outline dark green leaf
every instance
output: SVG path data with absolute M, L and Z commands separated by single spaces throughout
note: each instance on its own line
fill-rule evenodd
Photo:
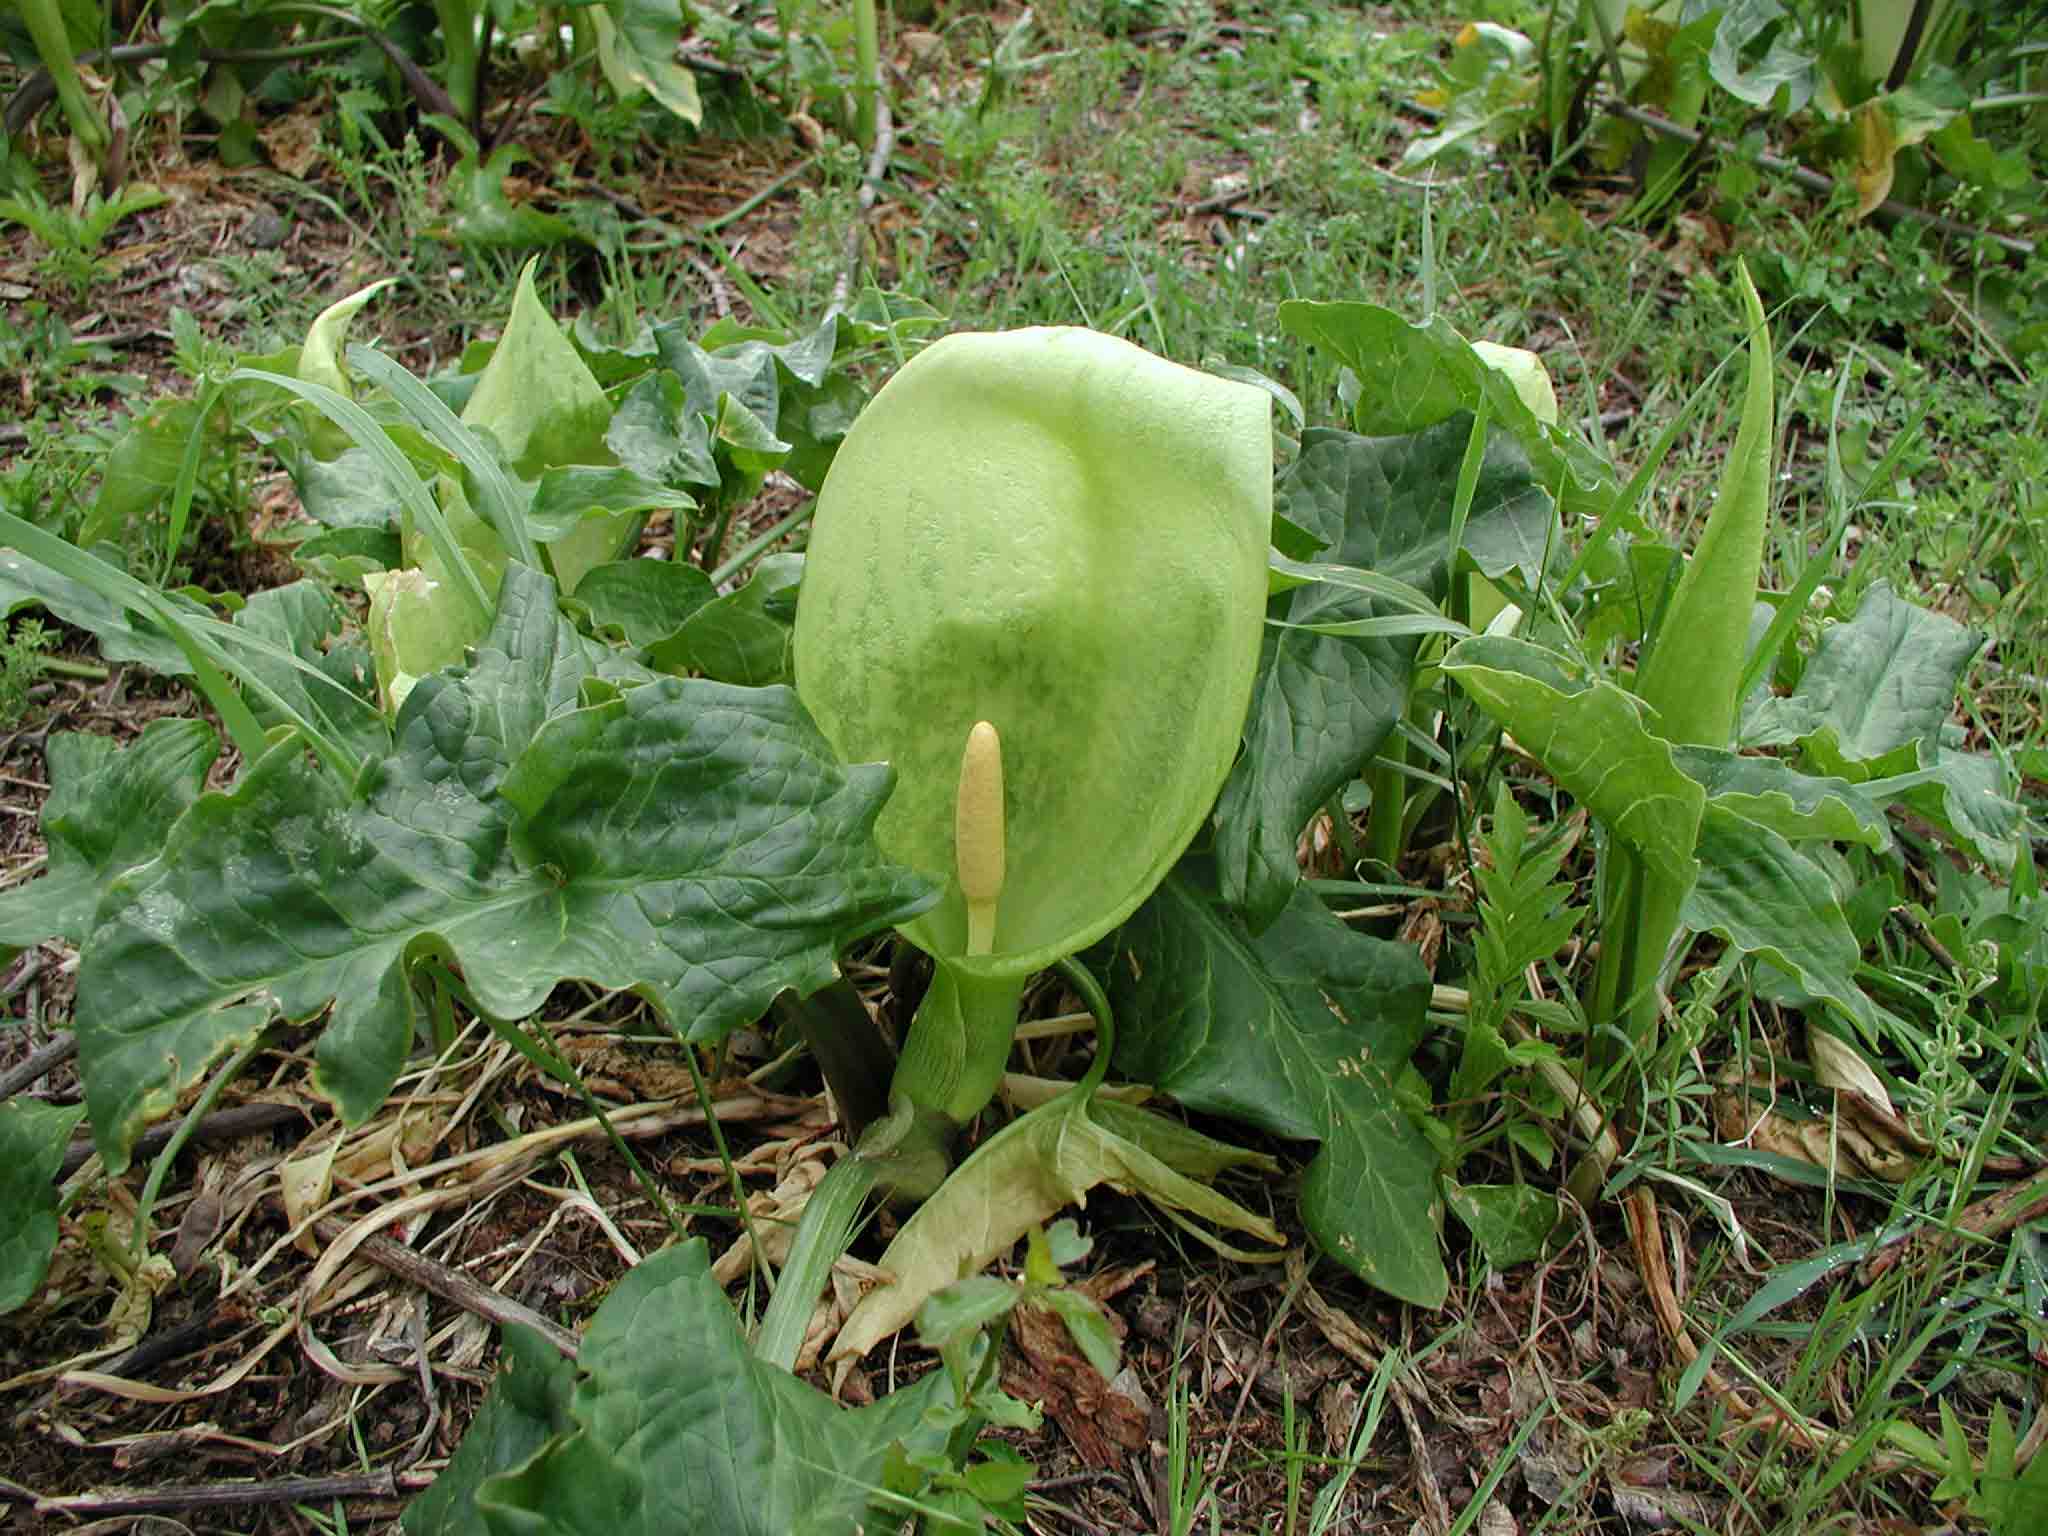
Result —
M 58 1237 L 56 1177 L 71 1134 L 84 1113 L 81 1106 L 53 1106 L 26 1098 L 0 1104 L 0 1315 L 12 1311 L 32 1299 L 41 1286 Z
M 1848 780 L 1801 773 L 1779 759 L 1738 754 L 1704 747 L 1679 745 L 1672 748 L 1677 767 L 1704 788 L 1711 802 L 1791 839 L 1814 838 L 1858 843 L 1881 852 L 1891 847 L 1891 832 L 1880 808 Z
M 716 593 L 705 571 L 676 560 L 631 559 L 594 567 L 579 583 L 574 601 L 588 609 L 592 624 L 602 630 L 615 631 L 634 647 L 648 647 L 674 634 L 692 615 L 712 601 Z
M 1467 1185 L 1446 1182 L 1446 1204 L 1466 1227 L 1488 1262 L 1496 1271 L 1540 1257 L 1562 1216 L 1556 1195 L 1525 1184 Z
M 279 656 L 250 648 L 236 658 L 245 675 L 263 683 L 303 718 L 362 758 L 377 755 L 389 748 L 389 730 L 376 701 L 374 669 L 368 650 L 354 644 L 328 646 L 348 624 L 348 612 L 325 588 L 308 580 L 255 593 L 233 618 L 236 628 L 310 665 L 302 669 Z M 251 707 L 266 729 L 286 722 L 249 689 Z
M 675 374 L 665 369 L 638 380 L 612 415 L 605 437 L 606 446 L 621 463 L 648 478 L 672 486 L 690 485 L 716 488 L 720 482 L 704 417 L 687 407 L 683 385 Z
M 1744 819 L 1718 801 L 1708 802 L 1701 822 L 1698 848 L 1700 875 L 1681 910 L 1686 927 L 1717 933 L 1742 952 L 1761 956 L 1794 975 L 1807 992 L 1835 1003 L 1871 1038 L 1877 1029 L 1876 1011 L 1853 977 L 1860 950 L 1827 873 L 1769 827 Z
M 883 1465 L 892 1445 L 936 1451 L 945 1434 L 926 1414 L 950 1404 L 951 1374 L 938 1370 L 862 1409 L 844 1410 L 818 1389 L 752 1357 L 715 1279 L 704 1240 L 695 1238 L 650 1257 L 618 1282 L 585 1332 L 569 1411 L 573 1427 L 523 1464 L 505 1466 L 479 1490 L 478 1505 L 489 1530 L 501 1536 L 619 1536 L 626 1531 L 682 1536 L 855 1536 L 870 1500 L 882 1486 Z
M 200 405 L 190 398 L 160 398 L 138 413 L 107 454 L 100 468 L 100 485 L 91 510 L 76 535 L 82 547 L 102 542 L 128 544 L 137 528 L 174 489 L 192 432 L 200 427 Z
M 371 529 L 388 531 L 395 535 L 401 523 L 401 503 L 392 490 L 374 455 L 366 448 L 351 446 L 334 459 L 324 460 L 309 454 L 302 455 L 292 476 L 303 508 L 312 518 L 331 529 Z
M 648 478 L 630 468 L 580 465 L 552 467 L 542 474 L 526 519 L 534 536 L 543 542 L 565 537 L 592 514 L 643 514 L 660 508 L 686 512 L 696 505 L 694 498 Z
M 532 157 L 515 145 L 501 145 L 483 162 L 472 156 L 464 158 L 449 176 L 446 197 L 455 217 L 432 231 L 435 237 L 461 245 L 494 248 L 545 247 L 572 241 L 588 243 L 589 237 L 566 219 L 524 204 L 514 205 L 505 194 L 504 179 L 514 165 Z
M 49 853 L 46 874 L 0 895 L 0 946 L 24 947 L 54 936 L 78 946 L 89 932 L 101 897 L 116 876 L 157 856 L 175 820 L 198 795 L 220 745 L 213 729 L 199 721 L 170 719 L 153 722 L 125 749 L 106 737 L 70 732 L 50 736 L 45 749 L 52 788 L 41 814 L 41 827 Z
M 1224 895 L 1259 927 L 1284 908 L 1300 876 L 1294 850 L 1302 828 L 1340 787 L 1364 768 L 1405 710 L 1418 639 L 1334 636 L 1268 627 L 1247 727 L 1247 744 L 1221 794 L 1218 852 Z M 1301 455 L 1274 488 L 1278 515 L 1329 551 L 1327 561 L 1392 577 L 1441 602 L 1449 582 L 1449 537 L 1459 472 L 1471 428 L 1464 416 L 1412 436 L 1374 439 L 1319 428 L 1303 434 Z M 1554 520 L 1548 497 L 1529 480 L 1527 464 L 1505 439 L 1490 442 L 1465 529 L 1465 547 L 1488 576 L 1520 567 L 1532 582 Z M 1269 605 L 1269 616 L 1294 624 L 1345 622 L 1388 611 L 1386 604 L 1329 583 L 1313 583 L 1279 595 Z
M 1352 933 L 1303 888 L 1269 929 L 1254 938 L 1210 895 L 1205 864 L 1189 859 L 1169 876 L 1119 933 L 1108 973 L 1117 1020 L 1116 1065 L 1132 1078 L 1156 1085 L 1190 1108 L 1240 1119 L 1279 1136 L 1323 1143 L 1304 1175 L 1302 1217 L 1322 1247 L 1354 1274 L 1397 1297 L 1433 1308 L 1448 1289 L 1435 1226 L 1437 1158 L 1397 1101 L 1393 1082 L 1423 1035 L 1429 978 L 1413 948 Z
M 314 1081 L 355 1121 L 375 1111 L 411 1047 L 413 1024 L 405 959 L 423 945 L 454 957 L 483 1008 L 502 1018 L 525 1016 L 564 978 L 642 991 L 680 1034 L 707 1041 L 759 1015 L 782 988 L 812 989 L 833 977 L 835 952 L 856 937 L 910 917 L 929 902 L 924 880 L 878 859 L 871 828 L 891 780 L 885 766 L 840 768 L 791 693 L 662 679 L 586 709 L 575 707 L 590 667 L 584 643 L 556 612 L 552 584 L 518 565 L 507 570 L 497 621 L 470 668 L 423 678 L 405 702 L 391 755 L 368 766 L 350 795 L 288 742 L 253 765 L 231 795 L 204 795 L 174 827 L 163 859 L 116 883 L 79 973 L 78 1034 L 95 1129 L 110 1168 L 122 1168 L 141 1121 L 170 1102 L 228 1047 L 274 1014 L 306 1019 L 333 1004 Z
M 1567 511 L 1598 517 L 1614 500 L 1618 490 L 1610 466 L 1590 447 L 1567 429 L 1539 422 L 1506 374 L 1488 365 L 1440 314 L 1425 324 L 1412 324 L 1392 310 L 1358 302 L 1312 302 L 1295 300 L 1280 305 L 1280 325 L 1290 333 L 1324 349 L 1354 372 L 1362 386 L 1352 422 L 1358 431 L 1375 435 L 1413 432 L 1440 424 L 1457 413 L 1474 411 L 1483 395 L 1488 402 L 1490 420 L 1503 425 L 1525 449 L 1540 485 L 1559 495 Z
M 526 1462 L 552 1438 L 573 1428 L 569 1410 L 577 1375 L 575 1362 L 562 1358 L 539 1333 L 516 1324 L 503 1329 L 499 1371 L 455 1453 L 433 1483 L 407 1506 L 400 1521 L 406 1536 L 487 1536 L 488 1528 L 475 1498 L 486 1479 Z
M 759 560 L 743 587 L 702 606 L 672 635 L 648 648 L 649 663 L 662 672 L 688 671 L 740 686 L 762 686 L 789 680 L 792 628 L 805 557 L 797 554 L 775 554 Z
M 1920 760 L 1896 760 L 1891 755 L 1918 742 L 1932 748 L 1953 707 L 1957 686 L 1985 637 L 1949 619 L 1898 597 L 1886 583 L 1878 582 L 1865 594 L 1852 620 L 1827 627 L 1791 696 L 1767 701 L 1745 721 L 1745 745 L 1760 746 L 1798 741 L 1824 773 L 1842 773 L 1850 765 L 1867 765 L 1878 774 L 1920 767 Z
M 597 34 L 600 63 L 608 81 L 624 101 L 644 91 L 669 112 L 694 127 L 701 122 L 702 110 L 693 75 L 676 61 L 686 23 L 679 0 L 602 0 Z

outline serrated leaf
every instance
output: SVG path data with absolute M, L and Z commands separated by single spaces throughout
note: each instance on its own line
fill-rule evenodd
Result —
M 45 874 L 0 895 L 0 946 L 24 947 L 55 936 L 78 946 L 88 933 L 102 895 L 116 876 L 157 856 L 173 823 L 199 794 L 220 745 L 214 730 L 201 721 L 155 720 L 129 746 L 119 748 L 111 738 L 69 731 L 50 736 L 45 748 L 52 789 L 41 811 L 41 829 L 49 852 Z
M 1323 1249 L 1357 1276 L 1401 1299 L 1432 1307 L 1442 1303 L 1448 1286 L 1434 1223 L 1437 1159 L 1423 1135 L 1400 1107 L 1393 1084 L 1423 1034 L 1430 980 L 1413 948 L 1353 933 L 1303 889 L 1275 922 L 1254 939 L 1210 893 L 1205 865 L 1184 861 L 1119 932 L 1108 976 L 1118 1025 L 1115 1060 L 1119 1070 L 1168 1093 L 1190 1108 L 1243 1120 L 1276 1135 L 1323 1144 L 1305 1174 L 1301 1194 L 1302 1218 Z
M 542 1529 L 568 1536 L 621 1536 L 622 1531 L 673 1536 L 855 1536 L 868 1503 L 883 1486 L 883 1465 L 892 1445 L 923 1454 L 944 1446 L 951 1373 L 938 1370 L 864 1408 L 842 1409 L 820 1390 L 752 1357 L 715 1279 L 704 1240 L 693 1239 L 653 1255 L 622 1278 L 586 1329 L 577 1364 L 580 1375 L 567 1409 L 573 1426 L 524 1464 L 507 1467 L 480 1487 L 477 1502 L 487 1529 L 499 1536 L 527 1536 Z
M 812 989 L 835 976 L 834 954 L 854 938 L 908 918 L 929 903 L 928 883 L 878 857 L 871 830 L 892 778 L 883 765 L 840 768 L 791 693 L 664 679 L 584 709 L 575 705 L 592 668 L 584 643 L 558 614 L 549 581 L 518 565 L 507 572 L 497 621 L 470 668 L 422 679 L 405 703 L 391 754 L 368 765 L 350 794 L 288 741 L 254 764 L 231 794 L 202 796 L 172 829 L 163 859 L 115 883 L 79 972 L 78 1036 L 96 1135 L 110 1168 L 123 1169 L 139 1126 L 267 1017 L 309 1018 L 332 1005 L 314 1081 L 355 1122 L 376 1110 L 412 1044 L 413 1026 L 405 960 L 422 945 L 454 957 L 483 1008 L 506 1019 L 531 1013 L 564 978 L 641 991 L 681 1035 L 708 1041 L 757 1016 L 782 988 Z
M 1218 862 L 1225 896 L 1259 927 L 1283 910 L 1299 879 L 1296 842 L 1307 821 L 1378 751 L 1406 707 L 1417 637 L 1336 636 L 1267 627 L 1242 755 L 1233 767 L 1219 804 Z M 1440 603 L 1449 586 L 1449 536 L 1459 474 L 1469 435 L 1469 418 L 1460 418 L 1406 437 L 1370 438 L 1318 428 L 1303 434 L 1301 455 L 1275 486 L 1276 509 L 1290 524 L 1333 552 L 1329 562 L 1391 578 Z M 1489 577 L 1520 567 L 1532 582 L 1554 522 L 1550 499 L 1530 481 L 1526 462 L 1505 439 L 1490 442 L 1465 527 L 1464 548 Z M 1385 604 L 1332 582 L 1297 587 L 1269 602 L 1268 616 L 1295 625 L 1342 622 L 1386 613 Z
M 56 1106 L 21 1098 L 0 1105 L 0 1316 L 27 1303 L 42 1285 L 59 1234 L 56 1177 L 72 1132 L 84 1113 L 80 1106 Z

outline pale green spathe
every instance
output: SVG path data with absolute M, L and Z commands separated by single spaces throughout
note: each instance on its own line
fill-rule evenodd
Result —
M 1094 941 L 1130 914 L 1179 856 L 1207 814 L 1237 749 L 1259 647 L 1271 513 L 1270 400 L 1258 389 L 1167 363 L 1122 340 L 1074 328 L 946 337 L 919 355 L 887 383 L 850 432 L 822 488 L 795 630 L 796 683 L 807 707 L 845 761 L 888 760 L 899 778 L 877 828 L 888 855 L 948 884 L 947 899 L 904 931 L 936 956 L 963 955 L 966 915 L 954 871 L 954 812 L 962 749 L 978 719 L 1001 732 L 1008 861 L 992 955 L 971 968 L 1018 978 Z

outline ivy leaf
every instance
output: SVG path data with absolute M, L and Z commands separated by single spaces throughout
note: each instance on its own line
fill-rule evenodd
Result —
M 1327 635 L 1267 626 L 1243 752 L 1222 792 L 1218 854 L 1223 894 L 1258 927 L 1280 914 L 1299 880 L 1296 841 L 1310 818 L 1378 752 L 1405 709 L 1419 639 Z M 1372 438 L 1318 428 L 1303 434 L 1301 455 L 1274 488 L 1278 516 L 1329 550 L 1328 561 L 1399 579 L 1440 602 L 1449 588 L 1448 542 L 1460 468 L 1470 434 L 1469 416 L 1404 437 Z M 1488 576 L 1522 567 L 1532 580 L 1554 520 L 1549 497 L 1530 480 L 1527 463 L 1504 437 L 1489 442 L 1466 527 L 1463 546 Z M 1356 620 L 1384 610 L 1369 597 L 1330 583 L 1312 583 L 1278 595 L 1269 603 L 1268 616 L 1295 625 Z
M 871 828 L 893 779 L 885 765 L 841 768 L 791 692 L 662 679 L 578 708 L 593 663 L 584 642 L 560 616 L 547 578 L 518 565 L 508 567 L 497 620 L 470 667 L 423 678 L 406 698 L 390 755 L 369 763 L 353 788 L 340 785 L 288 740 L 252 766 L 231 794 L 203 795 L 172 828 L 162 858 L 115 881 L 80 969 L 77 1035 L 96 1136 L 110 1169 L 125 1168 L 134 1135 L 224 1052 L 276 1015 L 307 1019 L 332 1006 L 313 1081 L 355 1122 L 377 1109 L 414 1038 L 407 959 L 424 949 L 453 956 L 485 1010 L 508 1019 L 528 1014 L 565 978 L 642 992 L 685 1037 L 710 1041 L 759 1015 L 781 989 L 811 990 L 835 976 L 834 955 L 851 940 L 911 917 L 930 902 L 928 882 L 879 858 Z
M 1217 901 L 1203 860 L 1184 860 L 1119 932 L 1108 976 L 1118 1025 L 1115 1062 L 1120 1071 L 1159 1088 L 1190 1108 L 1242 1120 L 1275 1135 L 1323 1144 L 1303 1177 L 1302 1218 L 1323 1249 L 1361 1279 L 1396 1297 L 1430 1308 L 1442 1304 L 1449 1284 L 1436 1237 L 1436 1155 L 1399 1103 L 1393 1083 L 1423 1035 L 1430 979 L 1414 949 L 1352 932 L 1305 890 L 1298 891 L 1278 920 L 1255 938 Z
M 752 1356 L 711 1269 L 705 1240 L 693 1239 L 651 1256 L 621 1279 L 588 1326 L 578 1356 L 579 1379 L 567 1405 L 571 1427 L 526 1461 L 509 1460 L 479 1487 L 476 1501 L 486 1529 L 498 1536 L 545 1530 L 564 1536 L 620 1536 L 620 1531 L 663 1532 L 675 1536 L 856 1536 L 893 1446 L 921 1453 L 941 1450 L 952 1416 L 951 1373 L 939 1369 L 863 1408 L 843 1409 L 822 1391 Z M 415 1521 L 407 1514 L 410 1536 L 446 1528 Z

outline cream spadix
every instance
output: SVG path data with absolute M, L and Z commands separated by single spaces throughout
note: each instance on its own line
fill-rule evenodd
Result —
M 971 956 L 988 955 L 992 949 L 997 906 L 1005 874 L 1005 835 L 1000 737 L 990 722 L 980 721 L 971 729 L 962 758 L 956 808 L 956 867 L 967 915 L 967 953 Z

